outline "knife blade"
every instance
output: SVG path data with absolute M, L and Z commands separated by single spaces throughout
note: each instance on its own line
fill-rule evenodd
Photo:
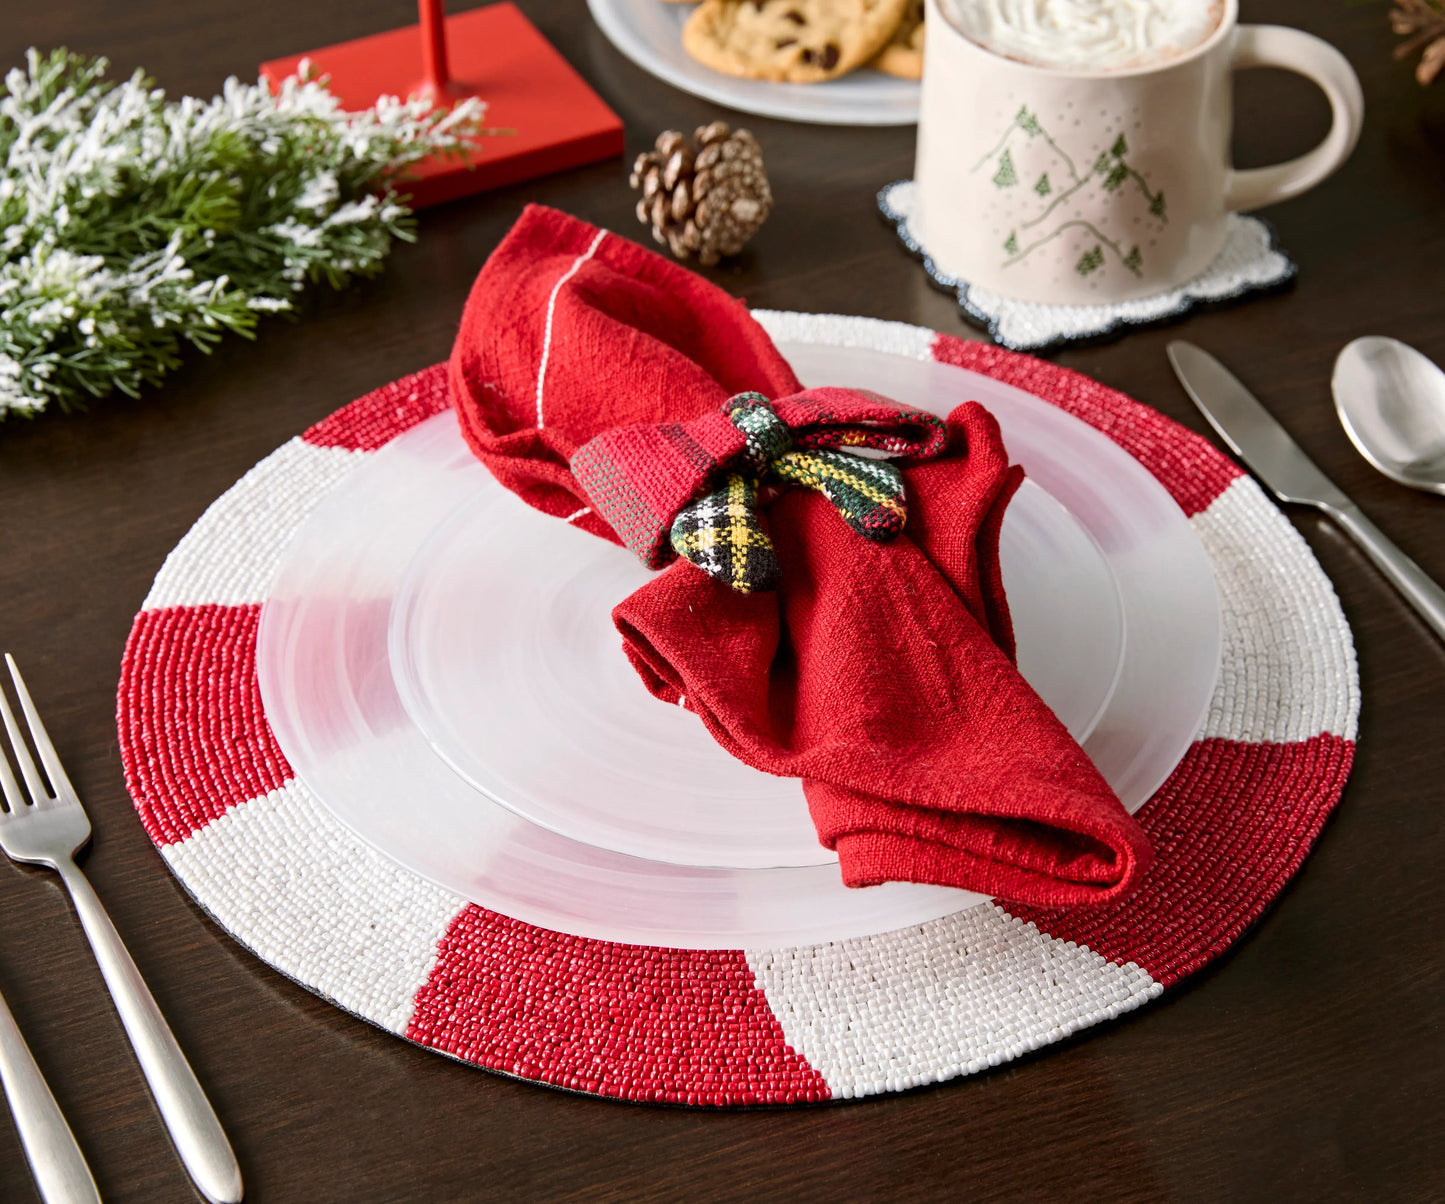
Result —
M 1198 409 L 1231 450 L 1283 501 L 1329 508 L 1351 505 L 1350 500 L 1315 464 L 1265 408 L 1217 358 L 1193 344 L 1177 340 L 1169 343 L 1166 350 L 1174 372 Z
M 1186 341 L 1170 341 L 1166 351 L 1175 374 L 1198 409 L 1231 450 L 1282 501 L 1313 506 L 1323 511 L 1350 536 L 1441 640 L 1445 640 L 1445 591 L 1378 529 L 1316 465 L 1269 412 L 1215 357 Z

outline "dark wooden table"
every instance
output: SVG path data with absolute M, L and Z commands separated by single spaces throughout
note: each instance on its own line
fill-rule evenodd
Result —
M 1177 1199 L 1438 1199 L 1445 1194 L 1445 885 L 1444 651 L 1340 534 L 1307 513 L 1292 515 L 1338 588 L 1357 641 L 1364 701 L 1356 768 L 1344 799 L 1299 876 L 1228 956 L 1140 1012 L 991 1073 L 899 1097 L 798 1111 L 711 1114 L 624 1106 L 501 1079 L 421 1051 L 345 1015 L 243 952 L 190 902 L 144 834 L 123 787 L 114 722 L 114 693 L 124 636 L 162 559 L 209 502 L 275 446 L 356 395 L 446 356 L 470 280 L 525 201 L 539 200 L 637 237 L 623 163 L 615 160 L 425 213 L 419 246 L 399 248 L 382 279 L 309 298 L 300 323 L 270 322 L 254 345 L 234 339 L 142 398 L 0 425 L 0 644 L 17 653 L 96 828 L 87 868 L 234 1140 L 253 1201 L 756 1198 Z M 1368 118 L 1359 151 L 1333 181 L 1268 213 L 1301 270 L 1293 292 L 1057 358 L 1203 429 L 1165 365 L 1164 342 L 1178 332 L 1225 355 L 1326 469 L 1428 572 L 1445 581 L 1445 503 L 1388 483 L 1357 457 L 1335 420 L 1327 385 L 1336 349 L 1360 333 L 1391 333 L 1445 362 L 1445 86 L 1424 91 L 1392 57 L 1385 4 L 1329 0 L 1244 0 L 1246 20 L 1293 24 L 1327 36 L 1351 58 L 1364 83 Z M 865 314 L 966 333 L 949 298 L 931 288 L 872 210 L 876 188 L 912 171 L 913 131 L 826 128 L 748 119 L 766 149 L 778 206 L 744 258 L 711 275 L 755 306 Z M 0 983 L 111 1201 L 192 1200 L 64 895 L 52 877 L 0 865 Z M 227 74 L 250 77 L 261 60 L 407 23 L 416 11 L 406 0 L 56 0 L 7 7 L 0 29 L 0 65 L 16 64 L 29 44 L 108 54 L 118 75 L 145 66 L 171 93 L 212 94 Z M 611 49 L 577 0 L 521 0 L 522 6 L 625 120 L 631 154 L 663 127 L 688 128 L 726 113 L 653 80 Z M 1324 131 L 1326 105 L 1306 82 L 1260 71 L 1238 84 L 1237 159 L 1247 166 L 1300 152 Z M 35 1198 L 13 1128 L 0 1121 L 0 1201 Z

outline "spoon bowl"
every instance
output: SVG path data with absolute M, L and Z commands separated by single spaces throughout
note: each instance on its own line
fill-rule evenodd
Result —
M 1370 336 L 1353 340 L 1339 352 L 1332 377 L 1332 391 L 1338 415 L 1349 437 L 1365 459 L 1387 477 L 1413 488 L 1445 495 L 1445 371 L 1413 347 L 1392 338 Z

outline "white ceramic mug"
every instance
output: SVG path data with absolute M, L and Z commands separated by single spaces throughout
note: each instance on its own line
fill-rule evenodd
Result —
M 913 231 L 939 270 L 970 285 L 1024 301 L 1093 306 L 1149 296 L 1180 286 L 1207 268 L 1224 246 L 1230 211 L 1257 208 L 1297 195 L 1320 182 L 1344 161 L 1358 140 L 1363 114 L 1361 85 L 1345 58 L 1327 42 L 1287 27 L 1238 25 L 1237 0 L 1224 0 L 1221 23 L 1205 41 L 1175 58 L 1143 68 L 1095 72 L 1033 65 L 1001 56 L 966 38 L 945 16 L 950 0 L 926 0 L 928 31 L 918 133 Z M 1325 92 L 1332 109 L 1332 128 L 1318 147 L 1295 159 L 1262 169 L 1234 170 L 1228 153 L 1233 118 L 1231 71 L 1266 65 L 1308 76 Z

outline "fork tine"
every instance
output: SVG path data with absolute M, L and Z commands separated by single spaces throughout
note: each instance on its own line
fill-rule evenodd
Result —
M 3 744 L 0 744 L 0 787 L 3 791 L 9 811 L 13 813 L 25 805 L 25 799 L 11 768 L 8 757 L 4 750 Z M 4 701 L 3 694 L 0 694 L 0 704 Z
M 36 749 L 45 768 L 56 796 L 70 795 L 73 799 L 75 792 L 34 705 L 24 681 L 12 656 L 6 652 L 5 659 Z M 46 792 L 41 788 L 38 796 L 36 790 L 39 783 L 33 762 L 16 732 L 14 718 L 6 705 L 5 716 L 12 740 L 17 749 L 17 758 L 35 801 Z
M 48 795 L 20 731 L 3 689 L 0 689 L 0 715 L 8 732 L 12 753 L 28 788 L 30 803 L 38 803 Z M 12 809 L 25 800 L 11 800 Z

